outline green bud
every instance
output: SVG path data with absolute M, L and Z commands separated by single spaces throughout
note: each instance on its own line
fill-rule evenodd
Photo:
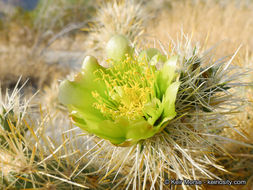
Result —
M 106 46 L 106 53 L 108 57 L 108 58 L 112 59 L 116 61 L 121 61 L 125 59 L 125 56 L 126 54 L 131 55 L 132 51 L 132 49 L 130 45 L 129 41 L 125 36 L 121 35 L 114 35 L 108 42 Z

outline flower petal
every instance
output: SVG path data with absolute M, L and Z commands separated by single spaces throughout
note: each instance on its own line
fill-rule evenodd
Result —
M 162 100 L 162 96 L 165 94 L 166 90 L 171 83 L 175 77 L 176 76 L 175 73 L 177 60 L 177 56 L 173 56 L 175 57 L 172 57 L 165 62 L 161 70 L 159 70 L 156 76 L 156 84 L 159 89 L 159 91 L 157 90 L 156 89 L 157 93 L 159 99 Z
M 130 121 L 128 128 L 127 126 L 127 131 L 126 138 L 135 142 L 138 142 L 140 140 L 149 138 L 153 136 L 158 130 L 151 125 L 145 120 L 142 117 L 141 119 L 133 121 Z
M 162 103 L 163 105 L 164 110 L 163 115 L 164 116 L 162 121 L 161 124 L 161 125 L 166 122 L 172 119 L 176 116 L 175 106 L 175 102 L 176 100 L 177 94 L 180 84 L 180 82 L 175 82 L 171 84 L 167 89 Z

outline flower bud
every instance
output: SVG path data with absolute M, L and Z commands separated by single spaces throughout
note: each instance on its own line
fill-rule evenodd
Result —
M 116 61 L 121 61 L 125 59 L 126 54 L 131 55 L 132 51 L 132 49 L 128 40 L 125 36 L 121 35 L 114 35 L 108 42 L 106 46 L 106 53 L 108 57 L 108 58 L 112 59 Z

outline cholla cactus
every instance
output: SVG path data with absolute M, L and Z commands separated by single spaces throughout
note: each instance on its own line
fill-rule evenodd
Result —
M 97 189 L 103 189 L 105 188 L 93 183 L 94 176 L 91 175 L 87 178 L 87 173 L 93 170 L 89 166 L 83 171 L 83 165 L 86 165 L 86 161 L 79 165 L 75 165 L 75 163 L 71 161 L 76 159 L 81 156 L 79 150 L 72 145 L 76 143 L 77 137 L 69 137 L 73 135 L 70 127 L 70 132 L 61 133 L 59 140 L 61 137 L 61 143 L 59 145 L 45 133 L 45 128 L 52 123 L 51 119 L 48 114 L 44 115 L 41 109 L 41 120 L 33 116 L 39 116 L 34 113 L 36 109 L 34 106 L 32 112 L 29 103 L 31 99 L 29 101 L 25 101 L 24 97 L 21 98 L 18 82 L 11 95 L 8 90 L 4 98 L 0 92 L 0 176 L 0 189 L 26 189 L 30 188 L 55 189 L 86 189 L 90 188 Z
M 105 68 L 98 64 L 97 60 L 91 56 L 85 58 L 81 72 L 71 79 L 63 81 L 60 86 L 59 98 L 61 102 L 67 106 L 73 123 L 88 132 L 102 138 L 94 147 L 89 150 L 92 160 L 96 160 L 102 167 L 98 170 L 106 172 L 100 180 L 102 184 L 110 175 L 117 189 L 121 183 L 121 188 L 145 189 L 166 188 L 165 178 L 188 179 L 195 179 L 219 178 L 226 170 L 217 160 L 218 155 L 226 155 L 227 153 L 224 149 L 224 144 L 229 141 L 238 143 L 244 146 L 253 147 L 248 144 L 229 139 L 222 135 L 223 129 L 229 127 L 233 128 L 233 124 L 228 121 L 231 116 L 241 105 L 231 92 L 233 86 L 233 82 L 240 74 L 232 74 L 230 67 L 233 57 L 227 61 L 221 60 L 215 62 L 200 55 L 195 48 L 187 48 L 193 51 L 184 53 L 176 48 L 164 55 L 156 49 L 152 48 L 142 51 L 137 57 L 134 52 L 127 39 L 121 35 L 116 35 L 107 43 L 106 50 L 109 59 L 107 61 L 109 67 Z M 194 188 L 201 188 L 195 184 Z M 107 140 L 111 141 L 109 145 Z M 186 185 L 182 184 L 185 189 Z
M 23 119 L 25 116 L 27 112 L 29 101 L 22 101 L 22 104 L 21 101 L 20 90 L 25 84 L 19 89 L 17 87 L 21 79 L 22 78 L 20 78 L 16 85 L 11 94 L 9 94 L 7 90 L 5 96 L 3 96 L 1 92 L 1 87 L 0 90 L 0 136 L 1 140 L 0 144 L 4 146 L 8 146 L 8 144 L 4 139 L 2 135 L 6 132 L 13 132 L 16 134 L 20 134 L 24 135 L 27 130 L 24 126 Z M 11 125 L 14 125 L 18 127 L 13 131 L 11 131 Z

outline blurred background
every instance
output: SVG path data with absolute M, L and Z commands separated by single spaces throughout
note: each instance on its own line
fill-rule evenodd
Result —
M 0 0 L 0 81 L 3 92 L 6 88 L 10 89 L 14 87 L 19 77 L 22 75 L 22 81 L 29 79 L 26 91 L 28 93 L 33 93 L 37 90 L 51 85 L 53 81 L 63 78 L 73 70 L 79 69 L 85 54 L 95 54 L 98 58 L 101 54 L 100 48 L 106 41 L 112 33 L 125 33 L 133 42 L 138 37 L 142 36 L 142 38 L 160 40 L 163 44 L 172 39 L 176 41 L 179 39 L 182 33 L 191 37 L 193 43 L 199 44 L 206 49 L 216 46 L 216 55 L 222 57 L 234 53 L 239 46 L 242 45 L 237 62 L 241 64 L 249 65 L 252 59 L 253 41 L 252 35 L 253 31 L 253 0 L 159 0 L 144 1 L 138 0 L 129 0 L 121 9 L 119 4 L 124 1 L 75 0 Z M 110 7 L 108 3 L 115 4 L 115 2 L 119 3 Z M 128 15 L 127 11 L 132 11 L 132 16 Z M 125 24 L 125 19 L 129 19 L 128 25 Z M 116 11 L 121 10 L 120 16 Z

